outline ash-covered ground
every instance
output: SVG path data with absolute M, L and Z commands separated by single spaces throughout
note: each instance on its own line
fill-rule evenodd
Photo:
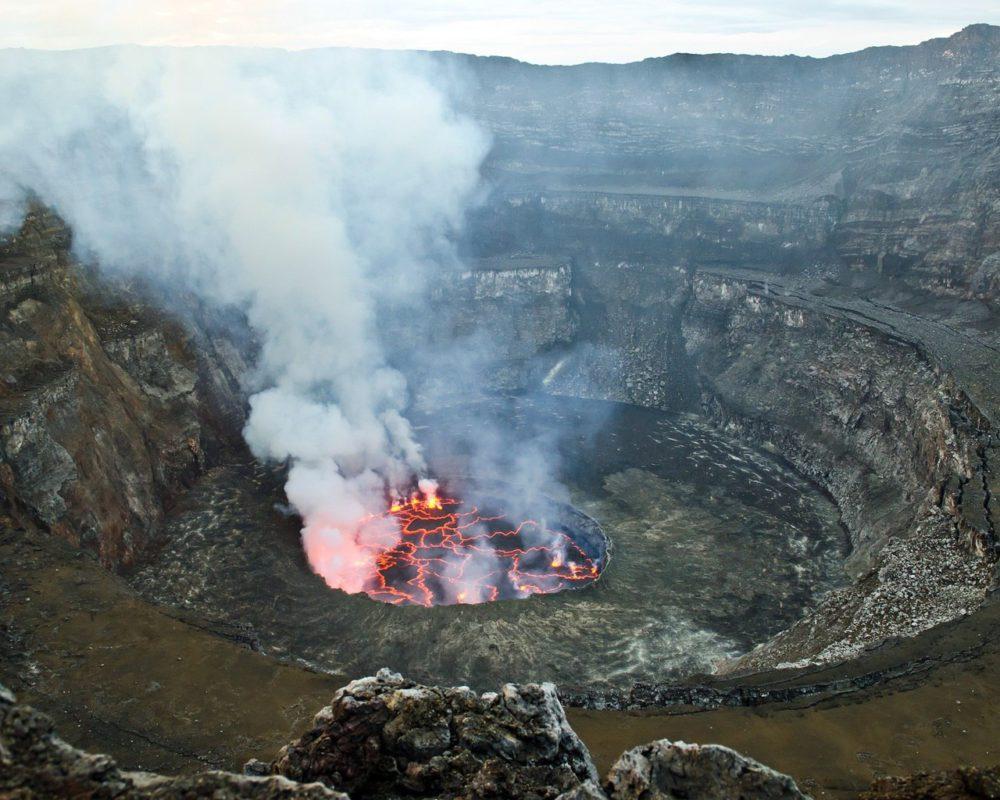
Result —
M 340 674 L 358 674 L 387 665 L 411 675 L 487 688 L 505 680 L 547 679 L 570 685 L 620 685 L 712 670 L 717 661 L 739 655 L 795 621 L 826 590 L 841 583 L 846 541 L 834 504 L 778 460 L 724 436 L 697 419 L 597 401 L 498 398 L 446 411 L 419 421 L 431 464 L 459 465 L 467 455 L 455 441 L 472 441 L 484 418 L 509 430 L 513 442 L 532 429 L 571 431 L 554 442 L 562 461 L 562 478 L 574 504 L 602 524 L 612 543 L 612 558 L 599 582 L 580 590 L 494 603 L 431 608 L 393 606 L 329 588 L 309 570 L 299 544 L 298 521 L 279 512 L 281 478 L 249 463 L 213 469 L 168 520 L 165 549 L 131 580 L 149 598 L 209 617 L 252 626 L 266 652 L 307 662 Z

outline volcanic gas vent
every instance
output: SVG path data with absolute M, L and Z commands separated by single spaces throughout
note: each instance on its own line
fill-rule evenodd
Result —
M 408 500 L 394 501 L 386 511 L 361 521 L 368 530 L 367 540 L 386 542 L 374 560 L 374 572 L 364 590 L 371 598 L 392 604 L 428 606 L 481 603 L 580 588 L 597 581 L 608 559 L 608 542 L 598 523 L 572 507 L 549 499 L 533 500 L 530 514 L 519 513 L 525 502 L 500 499 L 515 496 L 512 489 L 494 485 L 487 490 L 455 481 L 451 487 L 413 493 Z

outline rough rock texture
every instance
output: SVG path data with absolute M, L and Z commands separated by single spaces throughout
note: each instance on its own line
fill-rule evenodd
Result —
M 579 324 L 561 352 L 536 354 L 541 388 L 552 393 L 615 400 L 656 408 L 697 409 L 729 431 L 778 452 L 832 495 L 838 504 L 853 547 L 848 565 L 856 584 L 831 596 L 793 630 L 728 668 L 741 670 L 844 659 L 893 636 L 907 636 L 976 609 L 996 581 L 998 457 L 996 434 L 1000 373 L 995 332 L 978 337 L 958 326 L 927 319 L 872 300 L 835 296 L 827 281 L 785 280 L 746 270 L 685 270 L 652 263 L 573 263 L 567 308 L 553 315 L 553 326 L 574 308 Z
M 657 257 L 683 265 L 758 266 L 783 273 L 835 268 L 957 296 L 997 297 L 995 256 L 1000 250 L 1000 144 L 1000 27 L 974 24 L 953 35 L 909 47 L 877 47 L 824 59 L 680 54 L 623 65 L 588 64 L 571 67 L 542 67 L 499 58 L 457 57 L 472 75 L 476 91 L 468 93 L 467 109 L 492 132 L 496 141 L 486 168 L 500 188 L 493 205 L 481 213 L 476 238 L 498 252 L 516 249 L 556 252 L 567 239 L 589 256 L 636 260 Z
M 384 669 L 377 676 L 354 681 L 336 694 L 331 705 L 317 714 L 313 728 L 300 739 L 284 747 L 270 767 L 272 772 L 300 781 L 318 780 L 359 797 L 377 797 L 403 794 L 439 798 L 553 798 L 597 776 L 585 746 L 570 728 L 552 684 L 505 685 L 500 692 L 478 695 L 464 687 L 444 689 L 418 685 Z
M 455 396 L 457 387 L 466 397 L 480 390 L 478 374 L 491 375 L 491 388 L 516 389 L 538 378 L 533 372 L 539 353 L 557 351 L 571 341 L 577 328 L 577 313 L 570 300 L 572 271 L 568 259 L 516 255 L 470 260 L 469 268 L 435 289 L 432 298 L 434 316 L 444 322 L 435 331 L 440 338 L 437 347 L 455 347 L 463 352 L 464 358 L 447 359 L 457 368 L 442 378 L 434 368 L 416 378 L 418 383 L 424 383 L 423 394 L 431 397 L 437 406 Z M 427 348 L 425 340 L 417 341 L 418 352 Z M 461 374 L 463 366 L 471 371 L 471 375 Z
M 347 796 L 316 783 L 306 785 L 294 783 L 279 776 L 253 777 L 215 771 L 178 778 L 120 770 L 111 757 L 83 752 L 66 743 L 56 735 L 50 719 L 28 706 L 18 705 L 13 695 L 0 685 L 0 797 L 16 800 L 44 800 L 98 798 L 121 800 L 195 800 L 201 798 L 224 800 L 243 798 L 250 800 L 291 800 L 298 797 L 307 800 L 348 800 Z
M 875 781 L 870 789 L 859 796 L 859 800 L 995 800 L 1000 797 L 1000 767 L 984 768 L 964 767 L 955 770 L 933 773 L 921 773 L 914 776 L 882 778 Z
M 805 800 L 806 796 L 799 791 L 793 779 L 771 769 L 728 748 L 716 745 L 700 745 L 661 740 L 627 751 L 613 765 L 607 777 L 606 788 L 612 800 L 743 800 Z
M 560 795 L 556 800 L 607 800 L 607 796 L 597 783 L 589 780 L 572 789 Z
M 747 279 L 700 273 L 693 278 L 692 297 L 683 319 L 685 343 L 699 373 L 706 412 L 721 424 L 749 438 L 769 444 L 834 495 L 855 549 L 849 564 L 858 580 L 852 587 L 831 594 L 812 615 L 735 665 L 740 670 L 802 661 L 831 661 L 846 658 L 891 636 L 909 635 L 976 608 L 995 581 L 995 500 L 990 489 L 998 456 L 991 422 L 963 391 L 961 382 L 904 331 L 890 332 L 817 300 L 810 302 Z
M 224 339 L 199 334 L 134 298 L 123 285 L 109 293 L 88 271 L 73 263 L 68 253 L 70 234 L 58 219 L 41 209 L 33 210 L 17 234 L 0 241 L 0 439 L 0 500 L 9 515 L 31 520 L 80 546 L 93 550 L 107 567 L 133 564 L 156 535 L 164 506 L 200 473 L 224 439 L 238 437 L 243 400 L 234 386 L 245 363 L 237 351 L 223 355 Z

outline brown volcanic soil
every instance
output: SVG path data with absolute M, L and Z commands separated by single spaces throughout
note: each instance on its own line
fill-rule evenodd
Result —
M 34 705 L 54 717 L 62 736 L 79 747 L 109 753 L 129 767 L 169 773 L 211 767 L 239 768 L 250 756 L 271 754 L 288 739 L 301 732 L 344 680 L 271 660 L 239 642 L 241 631 L 207 628 L 202 621 L 185 621 L 137 598 L 122 580 L 102 569 L 94 560 L 53 537 L 5 529 L 0 535 L 0 604 L 0 681 L 15 691 L 22 702 Z
M 900 690 L 893 688 L 862 692 L 848 698 L 760 707 L 648 714 L 570 709 L 568 713 L 571 724 L 589 747 L 600 772 L 604 773 L 623 750 L 661 737 L 701 743 L 721 743 L 795 777 L 801 788 L 816 798 L 849 798 L 866 788 L 875 777 L 953 768 L 956 763 L 984 766 L 1000 763 L 1000 717 L 995 712 L 1000 693 L 996 678 L 1000 665 L 1000 653 L 994 650 L 970 661 L 943 665 L 918 686 Z
M 273 660 L 251 651 L 245 631 L 179 617 L 138 599 L 124 582 L 57 539 L 7 528 L 0 535 L 0 561 L 4 566 L 0 590 L 0 678 L 27 702 L 51 714 L 65 737 L 76 745 L 113 754 L 124 766 L 180 773 L 213 766 L 237 769 L 249 757 L 271 758 L 280 746 L 301 731 L 344 680 Z M 816 681 L 895 668 L 901 675 L 874 689 L 859 689 L 839 695 L 812 694 L 795 703 L 702 711 L 684 708 L 650 714 L 571 709 L 570 718 L 603 771 L 623 749 L 659 737 L 726 744 L 792 775 L 817 798 L 851 798 L 877 776 L 949 767 L 957 763 L 988 765 L 999 761 L 1000 719 L 993 711 L 1000 702 L 1000 686 L 994 678 L 1000 668 L 1000 603 L 994 602 L 972 617 L 838 670 L 828 669 L 784 683 Z

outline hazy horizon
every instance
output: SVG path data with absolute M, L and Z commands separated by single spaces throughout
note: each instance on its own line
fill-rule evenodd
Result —
M 268 47 L 297 50 L 337 47 L 362 49 L 447 51 L 485 56 L 505 56 L 537 64 L 624 63 L 679 53 L 826 56 L 878 46 L 914 45 L 929 39 L 945 37 L 975 23 L 1000 24 L 1000 6 L 991 0 L 960 0 L 945 6 L 925 0 L 913 2 L 833 2 L 809 9 L 789 0 L 737 4 L 720 0 L 696 3 L 689 0 L 628 0 L 612 9 L 591 0 L 571 4 L 562 0 L 513 0 L 500 10 L 482 0 L 386 2 L 295 0 L 279 4 L 273 0 L 142 0 L 49 0 L 27 4 L 21 0 L 0 0 L 5 25 L 0 33 L 0 48 L 63 50 L 119 45 Z

